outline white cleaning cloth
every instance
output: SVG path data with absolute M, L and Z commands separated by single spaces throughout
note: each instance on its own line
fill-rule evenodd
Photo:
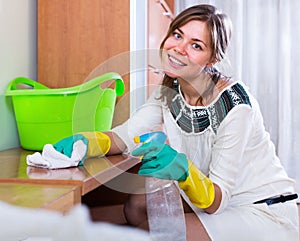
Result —
M 26 156 L 27 165 L 43 168 L 53 169 L 66 168 L 71 167 L 78 166 L 79 162 L 83 160 L 84 159 L 87 152 L 87 145 L 81 140 L 79 140 L 74 143 L 71 157 L 69 157 L 59 152 L 50 144 L 46 144 L 43 148 L 42 154 L 39 152 L 35 152 L 34 154 L 28 155 Z

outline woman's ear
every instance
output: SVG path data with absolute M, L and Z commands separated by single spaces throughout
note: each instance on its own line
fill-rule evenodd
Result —
M 206 64 L 206 68 L 211 68 L 214 64 L 218 62 L 217 58 L 212 58 L 212 60 Z
M 210 68 L 211 67 L 218 62 L 218 59 L 217 58 L 213 58 L 207 65 L 206 67 Z

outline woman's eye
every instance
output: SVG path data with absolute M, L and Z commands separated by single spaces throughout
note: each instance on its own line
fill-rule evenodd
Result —
M 174 31 L 173 35 L 176 39 L 180 39 L 181 37 L 181 35 L 179 33 L 175 32 Z
M 192 44 L 192 45 L 195 50 L 202 50 L 202 48 L 199 44 L 195 43 Z

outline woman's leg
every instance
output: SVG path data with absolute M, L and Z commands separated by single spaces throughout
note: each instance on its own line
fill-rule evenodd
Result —
M 211 241 L 211 240 L 206 231 L 204 227 L 195 213 L 186 213 L 185 216 L 186 225 L 186 229 L 187 241 Z
M 148 230 L 148 224 L 146 206 L 146 195 L 144 194 L 130 194 L 124 205 L 124 214 L 128 224 L 137 227 L 141 228 L 145 230 Z
M 211 241 L 211 240 L 203 225 L 197 216 L 190 207 L 185 201 L 186 200 L 182 199 L 182 202 L 185 214 L 186 227 L 187 241 Z

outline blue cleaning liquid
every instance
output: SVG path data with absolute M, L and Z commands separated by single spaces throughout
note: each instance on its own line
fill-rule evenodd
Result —
M 138 136 L 135 137 L 134 140 L 137 143 L 146 143 L 151 141 L 155 141 L 161 143 L 165 143 L 167 138 L 166 134 L 164 132 L 158 131 L 159 132 L 154 132 L 148 133 Z

